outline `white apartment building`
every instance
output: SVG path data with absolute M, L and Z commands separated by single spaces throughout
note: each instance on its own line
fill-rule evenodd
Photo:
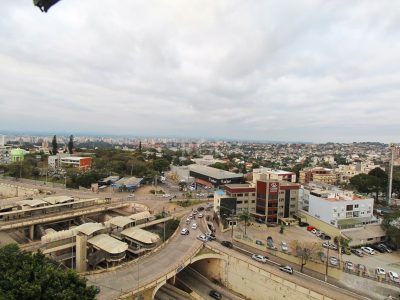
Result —
M 357 194 L 351 191 L 342 190 L 336 187 L 324 185 L 326 186 L 312 187 L 305 187 L 301 189 L 301 205 L 303 210 L 309 215 L 329 224 L 341 229 L 357 227 L 362 226 L 366 224 L 377 223 L 377 219 L 373 215 L 374 199 L 365 197 Z

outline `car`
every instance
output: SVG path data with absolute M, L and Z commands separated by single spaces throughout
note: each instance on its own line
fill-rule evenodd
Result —
M 364 256 L 363 252 L 359 249 L 353 248 L 352 247 L 350 251 L 352 251 L 350 252 L 360 257 L 363 257 Z
M 199 212 L 204 210 L 205 208 L 202 206 L 201 206 L 197 208 L 197 212 L 198 210 Z
M 374 255 L 375 253 L 375 252 L 372 248 L 368 247 L 361 247 L 361 249 L 362 251 L 371 255 Z
M 201 234 L 197 236 L 197 239 L 204 242 L 207 242 L 208 240 L 206 236 L 207 235 Z
M 300 227 L 308 227 L 309 225 L 309 223 L 303 222 L 300 221 L 299 224 Z
M 322 233 L 319 237 L 323 240 L 331 240 L 331 237 L 328 235 L 324 233 Z
M 339 264 L 339 263 L 336 257 L 332 256 L 329 258 L 329 263 L 334 266 L 338 266 Z
M 188 217 L 186 220 L 186 224 L 190 224 L 191 222 L 191 221 Z
M 393 271 L 389 271 L 388 274 L 391 281 L 398 283 L 400 283 L 400 279 L 398 273 L 397 273 Z
M 253 254 L 252 257 L 252 259 L 262 263 L 266 263 L 268 258 L 269 257 L 261 256 L 263 255 Z
M 317 230 L 315 234 L 318 238 L 319 237 L 324 233 L 322 232 L 318 230 Z
M 187 228 L 183 228 L 181 231 L 181 235 L 188 235 L 189 234 L 189 230 Z
M 317 232 L 317 228 L 316 230 L 315 228 L 311 230 L 311 234 L 312 233 L 315 235 Z
M 286 252 L 287 250 L 288 252 L 288 246 L 286 242 L 285 241 L 281 241 L 281 245 L 282 251 Z
M 392 253 L 392 250 L 386 245 L 382 243 L 377 246 L 385 250 L 384 252 Z
M 190 220 L 193 219 L 193 215 L 191 213 L 188 217 Z
M 329 249 L 335 250 L 339 249 L 338 248 L 336 244 L 329 243 L 329 247 L 328 245 Z
M 373 245 L 370 247 L 374 249 L 375 250 L 376 250 L 381 253 L 385 253 L 386 251 L 386 247 L 381 244 L 376 244 L 378 245 Z
M 307 231 L 311 231 L 310 232 L 314 229 L 316 228 L 312 226 L 307 226 Z
M 254 242 L 258 245 L 262 245 L 261 246 L 265 244 L 260 240 L 257 240 Z
M 169 194 L 164 194 L 163 196 L 164 198 L 168 198 L 172 196 Z
M 323 242 L 322 245 L 324 248 L 329 248 L 330 243 L 328 242 Z
M 135 195 L 133 194 L 129 194 L 128 197 L 129 199 L 134 198 Z
M 376 275 L 379 276 L 383 276 L 381 275 L 385 276 L 386 274 L 385 270 L 383 268 L 379 267 L 378 266 L 375 270 Z
M 359 271 L 365 272 L 366 270 L 366 266 L 361 264 L 357 264 L 356 266 Z
M 197 212 L 196 210 L 192 212 L 192 213 L 194 217 L 197 213 Z
M 199 213 L 198 218 L 203 218 L 203 214 L 201 213 Z
M 192 229 L 196 230 L 198 226 L 196 223 L 193 223 L 191 227 Z
M 208 240 L 216 240 L 216 238 L 214 234 L 212 232 L 211 234 L 207 233 L 205 234 Z
M 228 241 L 221 241 L 221 244 L 226 247 L 229 248 L 233 248 L 233 246 L 232 242 Z
M 280 266 L 279 269 L 284 272 L 291 274 L 293 274 L 293 269 L 289 266 Z
M 354 271 L 354 264 L 350 261 L 346 261 L 345 264 L 345 269 L 350 271 Z
M 209 293 L 209 296 L 214 299 L 221 299 L 222 297 L 221 293 L 219 293 L 219 292 L 215 290 L 211 290 Z

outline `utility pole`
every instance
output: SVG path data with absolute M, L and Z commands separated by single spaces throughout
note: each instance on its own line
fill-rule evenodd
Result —
M 394 143 L 392 143 L 391 145 L 390 143 L 391 155 L 390 167 L 389 178 L 388 194 L 387 198 L 388 202 L 388 206 L 392 205 L 391 204 L 392 188 L 393 171 L 394 157 L 394 153 L 396 149 L 396 147 Z
M 328 276 L 328 268 L 329 252 L 330 247 L 329 249 L 329 244 L 328 242 L 327 255 L 326 260 L 325 264 L 326 263 L 325 278 L 325 282 L 327 282 Z M 339 251 L 340 253 L 340 248 Z

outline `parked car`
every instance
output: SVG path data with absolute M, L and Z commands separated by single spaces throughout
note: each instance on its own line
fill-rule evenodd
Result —
M 197 211 L 203 211 L 205 208 L 202 206 L 201 206 L 197 208 Z
M 198 218 L 203 218 L 203 214 L 201 213 L 199 213 Z
M 260 240 L 257 240 L 254 242 L 258 245 L 262 245 L 261 246 L 265 244 Z
M 331 240 L 331 237 L 328 235 L 324 233 L 319 236 L 322 240 Z
M 210 233 L 207 233 L 205 234 L 209 241 L 210 240 L 215 240 L 216 238 L 214 233 L 208 234 Z
M 384 252 L 392 253 L 392 251 L 386 244 L 382 243 L 381 243 L 377 246 L 380 247 L 386 251 Z
M 253 259 L 257 261 L 262 263 L 266 263 L 268 258 L 269 257 L 261 256 L 263 255 L 253 254 L 252 256 L 252 260 Z
M 219 292 L 215 290 L 211 290 L 209 293 L 209 296 L 214 299 L 221 299 L 222 297 L 220 292 L 219 294 Z
M 190 224 L 191 221 L 188 217 L 186 220 L 186 224 Z
M 305 222 L 301 222 L 300 220 L 299 225 L 301 227 L 308 227 L 309 225 L 309 223 Z
M 316 234 L 317 232 L 317 228 L 316 230 L 315 228 L 311 230 L 311 233 Z
M 201 234 L 197 236 L 197 239 L 204 242 L 207 242 L 208 240 L 206 236 L 207 235 Z
M 324 233 L 322 232 L 318 230 L 317 230 L 315 234 L 318 238 L 319 237 Z
M 377 267 L 375 270 L 376 275 L 381 276 L 383 275 L 384 277 L 386 274 L 386 273 L 384 269 L 380 267 Z
M 222 241 L 221 244 L 226 247 L 229 248 L 233 248 L 233 244 L 229 241 Z
M 360 257 L 363 257 L 364 256 L 363 252 L 359 249 L 353 248 L 352 247 L 350 251 L 352 251 L 350 252 Z
M 312 226 L 307 226 L 307 231 L 311 231 L 310 232 L 314 229 L 316 228 Z
M 350 261 L 346 261 L 345 264 L 345 269 L 350 271 L 354 271 L 354 264 Z
M 333 250 L 337 250 L 338 248 L 336 244 L 329 243 L 329 246 L 328 247 Z
M 361 247 L 361 249 L 362 251 L 371 255 L 374 255 L 375 253 L 374 249 L 373 249 L 369 247 Z
M 280 267 L 279 269 L 284 272 L 291 274 L 293 274 L 293 269 L 289 266 L 280 266 Z
M 388 272 L 390 280 L 394 281 L 392 282 L 400 283 L 400 279 L 398 273 L 397 273 L 393 271 L 390 271 Z
M 338 266 L 339 264 L 339 263 L 336 257 L 331 256 L 329 259 L 329 263 L 334 266 Z
M 286 242 L 285 241 L 281 241 L 281 245 L 282 251 L 287 252 L 288 250 L 288 246 Z
M 374 244 L 376 245 L 371 245 L 371 249 L 372 248 L 377 251 L 381 253 L 385 253 L 386 251 L 386 247 L 381 244 Z
M 183 228 L 181 231 L 181 235 L 188 235 L 189 234 L 189 230 L 187 228 Z
M 198 226 L 196 223 L 193 223 L 191 227 L 192 229 L 196 230 Z

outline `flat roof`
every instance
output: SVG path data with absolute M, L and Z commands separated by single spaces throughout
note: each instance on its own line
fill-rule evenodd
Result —
M 142 212 L 136 213 L 129 216 L 130 219 L 133 220 L 137 221 L 140 220 L 151 217 L 151 215 L 149 211 L 144 211 Z
M 377 225 L 373 224 L 375 225 L 367 225 L 356 229 L 342 230 L 342 234 L 349 238 L 353 240 L 363 240 L 367 241 L 368 238 L 372 238 L 386 236 L 385 232 L 379 224 Z
M 132 185 L 136 185 L 140 184 L 140 183 L 143 179 L 144 178 L 130 177 L 123 177 L 114 183 L 114 185 L 118 185 L 121 186 L 126 185 L 124 186 Z
M 125 216 L 116 216 L 118 217 L 114 217 L 107 221 L 107 223 L 108 223 L 115 226 L 123 228 L 124 227 L 129 224 L 133 223 L 135 221 L 130 218 Z
M 225 184 L 224 186 L 228 188 L 232 188 L 236 189 L 241 188 L 252 188 L 252 186 L 250 184 L 246 183 L 242 184 Z
M 49 197 L 43 198 L 43 200 L 51 204 L 56 204 L 61 203 L 70 202 L 74 200 L 74 198 L 69 196 L 53 196 Z
M 90 157 L 73 157 L 69 156 L 67 157 L 61 157 L 61 160 L 67 160 L 78 161 L 85 158 L 92 158 Z
M 152 244 L 156 243 L 161 239 L 158 235 L 136 227 L 132 227 L 122 231 L 121 234 L 126 236 L 134 240 L 147 244 Z
M 88 223 L 85 223 L 78 226 L 73 229 L 86 235 L 90 235 L 96 232 L 105 228 L 105 226 L 100 223 L 97 223 L 92 222 Z
M 240 173 L 235 173 L 211 167 L 199 165 L 189 165 L 189 170 L 195 172 L 211 177 L 217 179 L 238 178 L 242 178 L 244 174 Z
M 120 241 L 106 234 L 99 234 L 88 240 L 88 242 L 100 249 L 108 253 L 113 254 L 118 254 L 124 252 L 128 249 L 128 244 Z
M 23 200 L 16 202 L 18 205 L 22 206 L 26 206 L 35 207 L 44 204 L 48 205 L 48 202 L 38 199 L 34 199 L 32 200 Z
M 100 180 L 99 181 L 105 182 L 110 181 L 114 181 L 114 182 L 118 180 L 119 180 L 120 177 L 118 176 L 109 176 Z

